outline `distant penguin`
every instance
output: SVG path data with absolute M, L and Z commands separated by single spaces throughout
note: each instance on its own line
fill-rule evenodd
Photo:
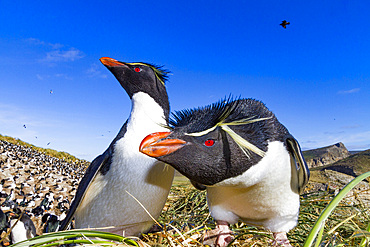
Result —
M 267 108 L 262 102 L 251 99 L 244 99 L 234 100 L 230 99 L 201 108 L 176 112 L 170 122 L 173 129 L 169 132 L 154 133 L 146 137 L 140 145 L 141 152 L 171 165 L 181 173 L 199 185 L 205 185 L 207 189 L 207 199 L 211 214 L 216 219 L 218 236 L 216 245 L 225 246 L 232 240 L 228 224 L 234 224 L 240 219 L 249 224 L 265 227 L 273 232 L 276 243 L 286 246 L 290 246 L 286 233 L 297 225 L 300 204 L 299 195 L 302 191 L 309 178 L 309 171 L 302 154 L 298 143 L 288 131 Z
M 30 217 L 24 212 L 22 213 L 20 209 L 16 208 L 13 213 L 10 214 L 11 216 L 10 226 L 13 227 L 10 236 L 11 242 L 12 244 L 32 238 L 36 236 L 36 229 L 34 224 Z
M 59 220 L 58 216 L 48 213 L 47 213 L 43 215 L 42 220 L 42 224 L 44 225 L 43 232 L 44 233 L 54 232 L 58 231 L 59 227 Z
M 0 192 L 2 192 L 3 187 L 5 183 L 5 179 L 2 179 L 0 182 Z
M 80 183 L 68 214 L 61 225 L 60 230 L 66 230 L 74 215 L 76 228 L 98 228 L 102 230 L 128 236 L 138 235 L 148 230 L 154 222 L 142 207 L 149 211 L 152 217 L 158 218 L 165 204 L 172 182 L 174 174 L 174 169 L 155 159 L 147 156 L 139 152 L 138 147 L 142 139 L 147 135 L 156 131 L 164 131 L 169 118 L 169 103 L 165 85 L 168 72 L 159 67 L 146 63 L 127 63 L 104 57 L 99 60 L 112 72 L 130 97 L 132 104 L 130 116 L 106 151 L 92 161 Z M 136 198 L 142 206 L 135 200 Z M 112 226 L 112 228 L 103 228 Z
M 9 217 L 8 219 L 8 214 L 3 212 L 0 208 L 0 237 L 2 233 L 3 232 L 10 227 Z

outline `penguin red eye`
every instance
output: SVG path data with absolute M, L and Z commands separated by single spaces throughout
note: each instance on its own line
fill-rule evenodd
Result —
M 211 139 L 209 139 L 205 141 L 204 144 L 204 145 L 209 147 L 214 145 L 215 141 Z
M 135 67 L 134 70 L 136 72 L 141 72 L 142 69 L 138 67 Z

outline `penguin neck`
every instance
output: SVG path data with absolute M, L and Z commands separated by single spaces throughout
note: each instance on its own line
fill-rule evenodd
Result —
M 161 124 L 166 124 L 166 122 L 168 118 L 168 113 L 166 116 L 165 114 L 164 107 L 158 104 L 152 97 L 147 94 L 143 92 L 137 92 L 139 93 L 135 93 L 132 97 L 132 108 L 128 123 L 129 124 L 132 122 L 140 121 L 141 120 L 136 118 L 143 118 L 142 120 L 150 121 L 154 123 Z
M 141 160 L 138 165 L 147 166 L 147 162 L 142 162 L 142 160 L 146 160 L 151 164 L 156 160 L 145 155 L 139 152 L 139 147 L 141 140 L 150 133 L 167 130 L 160 125 L 166 125 L 166 120 L 164 112 L 161 106 L 151 97 L 148 94 L 141 92 L 134 94 L 132 98 L 132 107 L 130 116 L 125 125 L 124 132 L 115 143 L 112 164 L 112 170 L 115 166 L 118 170 L 127 173 L 127 171 L 120 169 L 121 165 L 116 167 L 114 164 L 131 164 L 133 162 L 137 162 L 137 158 Z

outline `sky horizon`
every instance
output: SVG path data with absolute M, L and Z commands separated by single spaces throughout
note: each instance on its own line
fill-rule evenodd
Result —
M 287 1 L 280 3 L 273 1 L 189 1 L 185 3 L 165 1 L 113 1 L 109 2 L 91 1 L 87 4 L 77 1 L 17 3 L 3 0 L 0 4 L 0 67 L 0 134 L 17 138 L 37 146 L 67 152 L 79 158 L 91 161 L 105 151 L 129 116 L 131 105 L 129 98 L 114 76 L 100 63 L 99 58 L 109 57 L 126 62 L 147 62 L 161 65 L 172 72 L 166 85 L 172 111 L 209 105 L 230 95 L 261 100 L 289 130 L 304 150 L 328 146 L 341 141 L 350 150 L 365 150 L 370 148 L 370 59 L 370 18 L 368 11 L 370 3 L 357 1 L 324 2 L 320 1 L 305 2 Z M 280 24 L 284 19 L 291 23 L 284 29 Z

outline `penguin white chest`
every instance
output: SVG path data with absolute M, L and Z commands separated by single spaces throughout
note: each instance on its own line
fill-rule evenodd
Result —
M 127 123 L 125 135 L 115 143 L 110 165 L 108 172 L 104 176 L 99 172 L 90 186 L 83 202 L 80 206 L 76 213 L 76 227 L 88 227 L 119 226 L 118 229 L 125 229 L 127 234 L 131 234 L 135 235 L 147 229 L 152 225 L 152 221 L 145 211 L 134 198 L 129 195 L 129 193 L 134 197 L 155 217 L 159 216 L 166 200 L 172 183 L 174 172 L 173 168 L 169 167 L 162 163 L 139 152 L 139 146 L 142 139 L 147 135 L 153 132 L 166 130 L 159 124 L 166 124 L 163 109 L 148 95 L 144 93 L 136 93 L 132 98 L 133 105 L 130 117 Z M 122 235 L 122 231 L 116 232 Z
M 14 225 L 16 221 L 17 220 L 12 220 L 11 223 L 11 225 L 13 228 L 11 232 L 11 237 L 13 244 L 22 241 L 27 240 L 27 231 L 23 222 L 19 220 L 15 226 Z
M 235 223 L 239 218 L 252 224 L 264 226 L 273 231 L 284 231 L 289 230 L 296 225 L 299 209 L 299 195 L 292 190 L 291 185 L 291 169 L 290 156 L 282 142 L 270 142 L 265 156 L 261 161 L 239 176 L 227 179 L 211 187 L 207 187 L 207 196 L 212 216 L 218 220 L 224 220 L 230 223 Z

